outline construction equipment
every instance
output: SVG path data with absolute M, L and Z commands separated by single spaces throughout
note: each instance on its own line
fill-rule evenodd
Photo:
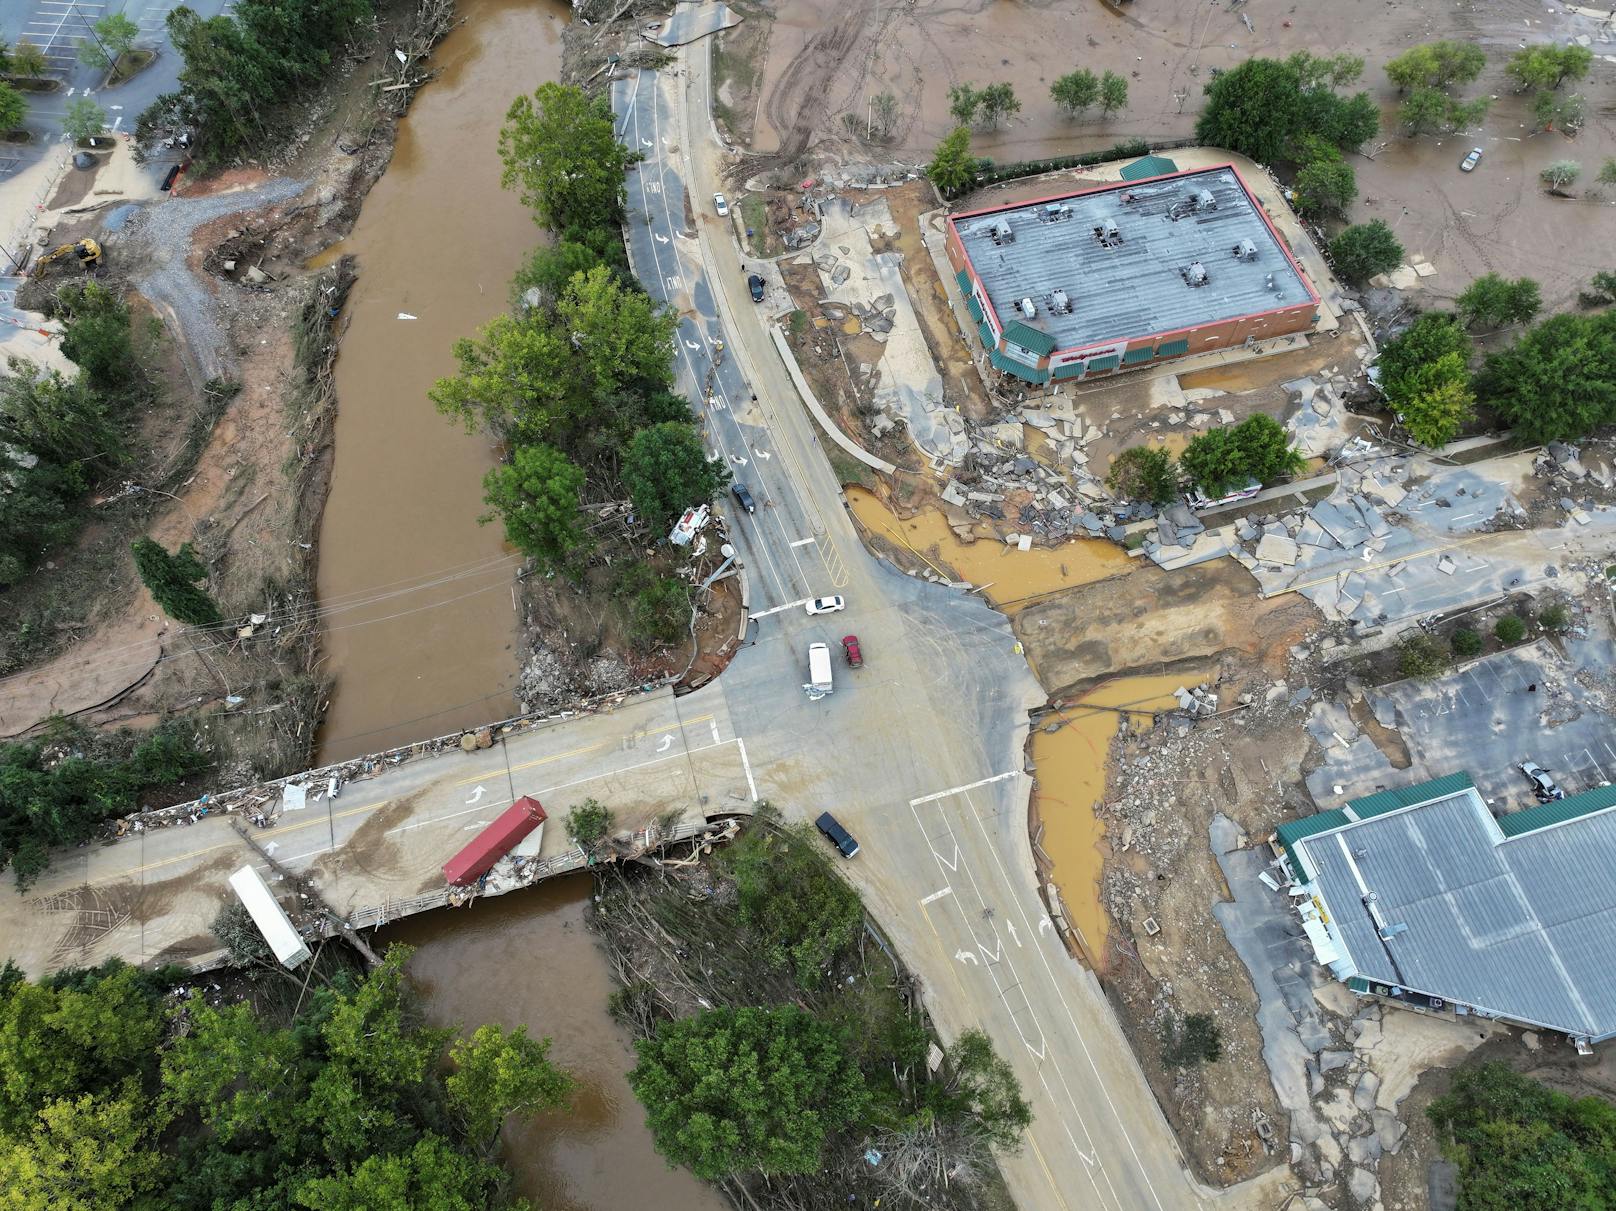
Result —
M 61 245 L 38 259 L 35 263 L 32 272 L 33 276 L 37 276 L 50 265 L 64 258 L 70 253 L 76 255 L 80 266 L 86 270 L 93 269 L 100 264 L 102 257 L 102 248 L 96 240 L 86 237 L 74 242 Z

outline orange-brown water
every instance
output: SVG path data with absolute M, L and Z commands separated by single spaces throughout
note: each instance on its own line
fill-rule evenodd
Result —
M 320 759 L 338 760 L 509 715 L 518 662 L 512 577 L 516 565 L 497 526 L 480 526 L 482 477 L 497 457 L 486 437 L 466 434 L 437 414 L 426 393 L 437 378 L 454 372 L 453 344 L 506 307 L 509 278 L 541 234 L 523 204 L 499 184 L 498 130 L 511 99 L 558 75 L 567 6 L 559 0 L 460 0 L 462 23 L 433 56 L 439 76 L 417 97 L 401 126 L 391 165 L 364 202 L 358 221 L 340 251 L 357 255 L 361 272 L 347 305 L 348 323 L 336 367 L 335 473 L 320 532 L 318 592 L 331 626 L 323 643 L 335 687 L 320 738 Z

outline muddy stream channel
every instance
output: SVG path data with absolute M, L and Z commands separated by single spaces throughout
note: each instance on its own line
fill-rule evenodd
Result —
M 518 562 L 497 525 L 480 526 L 481 478 L 497 457 L 485 436 L 468 434 L 438 414 L 426 394 L 436 379 L 454 372 L 453 344 L 507 308 L 509 279 L 541 234 L 517 196 L 499 186 L 498 130 L 512 98 L 558 75 L 567 6 L 559 0 L 460 0 L 461 26 L 443 42 L 433 61 L 440 74 L 418 97 L 400 127 L 392 163 L 368 196 L 349 239 L 321 259 L 352 253 L 360 263 L 336 368 L 335 468 L 319 545 L 318 599 L 331 616 L 324 644 L 334 688 L 320 738 L 320 761 L 340 760 L 513 714 L 517 628 L 511 581 Z

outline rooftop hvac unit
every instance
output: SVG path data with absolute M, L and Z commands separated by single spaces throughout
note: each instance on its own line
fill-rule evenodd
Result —
M 1061 290 L 1055 290 L 1051 297 L 1051 310 L 1057 314 L 1070 314 L 1072 309 L 1070 300 L 1067 294 Z
M 1191 263 L 1182 271 L 1185 282 L 1192 287 L 1198 287 L 1206 284 L 1208 280 L 1208 274 L 1201 262 L 1196 261 Z
M 1214 194 L 1208 189 L 1201 189 L 1196 196 L 1196 201 L 1199 209 L 1206 210 L 1217 210 L 1217 203 Z
M 1250 238 L 1244 238 L 1233 249 L 1235 258 L 1244 261 L 1251 261 L 1256 259 L 1257 251 L 1255 243 Z
M 1036 308 L 1033 300 L 1029 297 L 1024 297 L 1019 302 L 1017 306 L 1022 316 L 1028 319 L 1034 318 L 1036 314 Z
M 1051 203 L 1044 206 L 1043 213 L 1047 221 L 1058 221 L 1069 216 L 1070 208 L 1067 204 Z
M 990 232 L 994 242 L 1000 244 L 1014 242 L 1014 232 L 1006 219 L 995 220 Z

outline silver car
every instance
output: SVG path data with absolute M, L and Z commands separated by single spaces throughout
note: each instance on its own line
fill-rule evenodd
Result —
M 1483 155 L 1483 149 L 1479 148 L 1473 148 L 1466 156 L 1461 163 L 1460 167 L 1461 171 L 1468 173 L 1474 170 L 1479 163 Z
M 1560 787 L 1545 768 L 1531 761 L 1523 761 L 1519 767 L 1522 773 L 1526 775 L 1532 784 L 1534 793 L 1539 800 L 1543 802 L 1562 800 L 1566 797 L 1564 790 Z

